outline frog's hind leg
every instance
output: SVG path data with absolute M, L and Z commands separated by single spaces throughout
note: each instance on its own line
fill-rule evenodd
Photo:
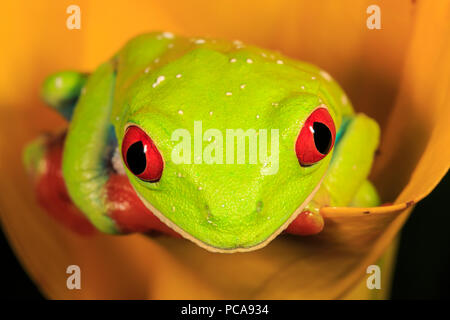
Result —
M 41 94 L 45 102 L 65 118 L 70 121 L 76 104 L 87 79 L 88 75 L 86 74 L 75 71 L 62 71 L 53 74 L 47 77 L 44 82 L 41 89 Z
M 376 192 L 367 179 L 371 169 L 374 157 L 379 141 L 379 128 L 376 122 L 372 119 L 363 114 L 357 114 L 347 119 L 346 119 L 337 137 L 336 144 L 328 170 L 325 176 L 321 187 L 317 195 L 313 200 L 318 200 L 321 195 L 326 194 L 328 199 L 319 205 L 323 206 L 349 206 L 357 194 L 367 192 L 368 194 Z
M 69 196 L 74 203 L 84 214 L 96 228 L 103 232 L 113 234 L 120 233 L 157 231 L 173 235 L 178 235 L 164 224 L 145 207 L 132 187 L 126 175 L 117 169 L 122 163 L 113 126 L 110 120 L 116 79 L 116 65 L 113 60 L 100 66 L 88 79 L 85 86 L 85 91 L 81 96 L 71 121 L 65 142 L 62 164 L 62 172 Z M 117 162 L 112 160 L 118 158 Z
M 39 137 L 27 145 L 24 151 L 24 165 L 32 181 L 37 202 L 52 218 L 70 230 L 80 235 L 86 236 L 96 233 L 96 229 L 78 208 L 74 205 L 69 196 L 61 172 L 61 162 L 63 150 L 63 146 L 66 133 L 63 132 L 55 134 L 43 134 Z

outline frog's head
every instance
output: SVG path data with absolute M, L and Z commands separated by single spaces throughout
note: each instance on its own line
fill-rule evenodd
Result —
M 121 101 L 125 106 L 115 128 L 130 182 L 146 206 L 165 223 L 184 236 L 209 250 L 227 252 L 252 250 L 264 246 L 287 226 L 307 204 L 318 188 L 330 161 L 337 126 L 341 116 L 336 111 L 334 99 L 323 87 L 325 81 L 312 65 L 302 68 L 287 60 L 273 60 L 255 49 L 230 51 L 226 53 L 206 48 L 199 48 L 188 52 L 161 67 L 141 72 L 127 88 Z M 239 144 L 240 139 L 245 140 L 246 144 Z

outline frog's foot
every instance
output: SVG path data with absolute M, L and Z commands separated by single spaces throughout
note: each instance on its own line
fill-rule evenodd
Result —
M 90 235 L 96 233 L 96 229 L 86 217 L 73 203 L 68 193 L 61 171 L 62 155 L 65 133 L 55 135 L 44 135 L 27 146 L 24 157 L 26 167 L 33 178 L 38 203 L 47 211 L 49 215 L 72 231 L 81 235 Z M 162 233 L 174 236 L 180 236 L 164 224 L 145 207 L 134 191 L 125 175 L 112 171 L 106 185 L 106 200 L 109 216 L 115 223 L 121 233 L 140 232 L 154 234 Z
M 53 74 L 47 77 L 42 85 L 41 94 L 44 100 L 49 106 L 57 111 L 68 120 L 70 120 L 76 103 L 81 93 L 87 79 L 87 75 L 76 71 L 62 71 Z
M 72 202 L 68 194 L 61 172 L 62 149 L 65 133 L 57 135 L 43 135 L 28 145 L 24 154 L 25 165 L 28 171 L 32 176 L 37 200 L 39 204 L 50 216 L 69 229 L 81 235 L 90 235 L 96 233 L 96 229 L 76 206 Z
M 288 227 L 285 231 L 287 233 L 304 236 L 307 235 L 313 235 L 321 232 L 324 227 L 324 220 L 319 212 L 321 207 L 329 205 L 329 199 L 324 191 L 320 190 L 313 201 L 297 217 Z M 375 207 L 380 205 L 380 200 L 377 192 L 372 183 L 368 180 L 364 180 L 349 205 L 353 207 Z
M 352 201 L 349 206 L 356 207 L 375 207 L 381 204 L 381 202 L 378 194 L 375 187 L 373 185 L 369 180 L 365 180 L 360 187 L 352 200 Z
M 296 218 L 287 228 L 284 232 L 291 234 L 305 236 L 312 235 L 320 233 L 323 229 L 324 225 L 324 220 L 320 213 L 307 210 L 303 210 Z

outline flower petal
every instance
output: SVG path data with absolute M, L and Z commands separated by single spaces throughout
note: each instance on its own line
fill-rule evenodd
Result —
M 366 9 L 372 1 L 349 2 L 279 1 L 240 1 L 230 5 L 230 1 L 144 2 L 131 0 L 113 7 L 107 1 L 79 1 L 82 12 L 82 30 L 67 30 L 64 25 L 65 3 L 53 1 L 46 6 L 41 3 L 26 2 L 26 10 L 17 2 L 6 3 L 4 10 L 11 13 L 2 21 L 8 31 L 2 39 L 9 44 L 0 52 L 2 61 L 8 61 L 0 79 L 1 116 L 0 121 L 0 145 L 4 154 L 0 159 L 0 208 L 2 224 L 15 250 L 25 267 L 44 293 L 51 298 L 326 298 L 342 297 L 362 276 L 367 265 L 374 263 L 396 236 L 411 210 L 410 206 L 428 194 L 448 169 L 450 132 L 448 126 L 450 107 L 449 87 L 450 71 L 450 22 L 447 18 L 450 4 L 444 1 L 396 1 L 382 4 L 382 30 L 365 29 Z M 384 199 L 393 201 L 394 205 L 377 208 L 323 208 L 326 224 L 322 234 L 312 238 L 280 236 L 264 249 L 244 254 L 212 254 L 184 240 L 161 238 L 154 240 L 141 235 L 115 237 L 99 235 L 87 239 L 71 233 L 57 224 L 37 207 L 20 160 L 22 147 L 43 129 L 63 125 L 62 121 L 38 100 L 38 86 L 45 75 L 60 68 L 92 69 L 114 53 L 121 44 L 137 33 L 156 29 L 194 35 L 205 34 L 227 38 L 238 38 L 262 46 L 279 49 L 288 54 L 320 65 L 331 73 L 346 89 L 357 110 L 366 112 L 381 122 L 383 135 L 380 155 L 376 160 L 373 178 Z M 80 265 L 82 272 L 82 290 L 68 290 L 66 268 L 72 264 Z

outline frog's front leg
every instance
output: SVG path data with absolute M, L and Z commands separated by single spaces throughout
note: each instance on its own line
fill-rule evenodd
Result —
M 338 132 L 335 145 L 335 149 L 328 170 L 323 179 L 321 186 L 311 202 L 307 206 L 289 226 L 286 231 L 293 234 L 308 235 L 315 234 L 321 231 L 324 226 L 324 222 L 323 218 L 320 214 L 320 208 L 326 206 L 358 206 L 365 207 L 376 206 L 380 203 L 378 195 L 374 187 L 367 179 L 371 169 L 374 156 L 379 140 L 379 128 L 376 122 L 363 114 L 357 114 L 357 115 L 345 118 Z

